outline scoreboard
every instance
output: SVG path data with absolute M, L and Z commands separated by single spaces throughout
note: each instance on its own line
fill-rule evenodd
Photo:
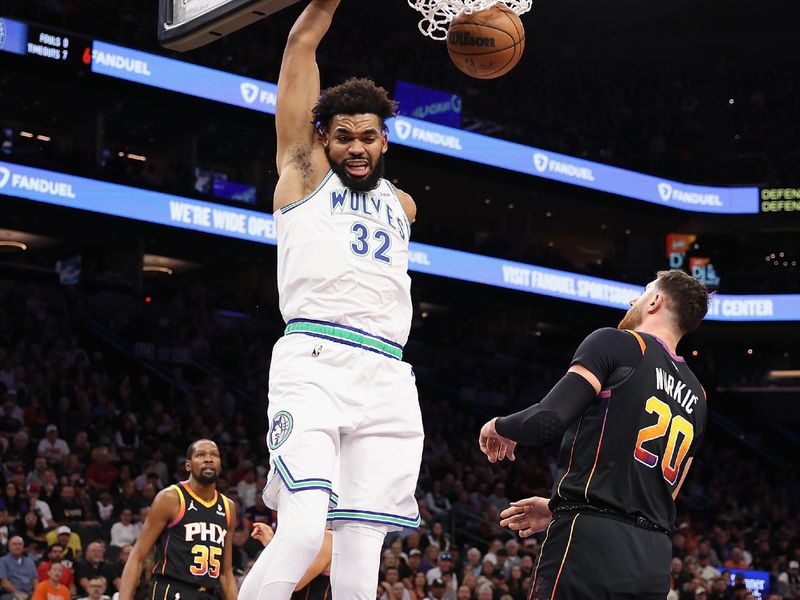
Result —
M 88 38 L 45 27 L 25 23 L 0 17 L 0 51 L 31 57 L 45 62 L 67 64 L 88 71 L 92 60 L 92 40 Z

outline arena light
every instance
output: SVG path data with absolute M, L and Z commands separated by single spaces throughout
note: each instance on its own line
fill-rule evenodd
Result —
M 145 272 L 154 272 L 161 273 L 169 275 L 173 275 L 173 270 L 167 267 L 152 265 L 145 265 L 142 270 Z
M 772 370 L 768 372 L 767 377 L 769 379 L 775 380 L 795 378 L 800 378 L 800 370 Z
M 15 248 L 23 251 L 27 251 L 27 244 L 18 241 L 6 240 L 0 240 L 0 247 Z
M 277 241 L 274 219 L 270 214 L 80 177 L 0 161 L 0 194 L 33 201 L 216 235 L 264 244 L 275 245 Z M 623 310 L 627 309 L 630 300 L 642 293 L 642 286 L 413 242 L 408 250 L 409 270 L 415 272 Z M 707 320 L 751 322 L 800 321 L 800 294 L 718 295 L 712 300 Z

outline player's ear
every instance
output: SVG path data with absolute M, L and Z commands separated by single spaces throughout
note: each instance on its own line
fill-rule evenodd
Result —
M 656 293 L 653 297 L 649 303 L 647 307 L 647 312 L 651 314 L 654 313 L 663 307 L 665 298 L 662 294 Z
M 318 137 L 321 142 L 323 146 L 328 147 L 330 141 L 328 132 L 323 129 L 322 127 L 318 127 L 317 130 Z
M 191 472 L 191 461 L 187 459 L 185 463 L 185 469 L 187 473 L 190 472 Z
M 387 152 L 388 148 L 388 134 L 386 130 L 384 130 L 382 134 L 382 142 L 381 153 L 384 154 Z

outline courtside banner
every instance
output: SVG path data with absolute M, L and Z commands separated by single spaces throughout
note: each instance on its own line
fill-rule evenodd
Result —
M 265 244 L 276 245 L 276 231 L 272 215 L 233 207 L 8 163 L 0 162 L 0 194 L 60 206 L 229 237 Z M 628 302 L 644 290 L 640 286 L 413 242 L 409 246 L 409 269 L 416 272 L 624 310 L 628 308 Z M 768 321 L 800 321 L 800 295 L 717 295 L 713 301 L 707 319 L 719 321 L 763 322 Z
M 500 168 L 687 211 L 723 214 L 759 214 L 759 190 L 755 187 L 712 187 L 686 184 L 498 139 L 409 117 L 404 116 L 387 121 L 390 142 L 422 150 Z M 275 113 L 277 85 L 106 43 L 95 40 L 92 53 L 92 72 L 271 114 Z

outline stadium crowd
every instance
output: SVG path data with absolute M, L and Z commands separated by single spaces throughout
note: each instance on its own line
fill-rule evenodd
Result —
M 260 498 L 267 468 L 264 432 L 263 399 L 271 344 L 282 325 L 271 318 L 257 327 L 253 320 L 216 312 L 209 292 L 179 288 L 161 308 L 134 314 L 118 308 L 106 324 L 117 334 L 154 335 L 173 331 L 175 344 L 188 346 L 192 358 L 157 375 L 143 363 L 91 334 L 88 306 L 94 318 L 104 312 L 80 291 L 8 284 L 0 285 L 0 450 L 2 457 L 0 512 L 0 574 L 4 599 L 31 598 L 38 582 L 49 586 L 60 578 L 71 596 L 96 598 L 116 592 L 121 571 L 156 492 L 183 477 L 184 448 L 196 437 L 215 438 L 223 452 L 224 470 L 218 486 L 238 503 L 239 512 L 233 564 L 241 579 L 262 547 L 248 536 L 253 521 L 277 522 Z M 426 429 L 425 453 L 418 491 L 422 529 L 387 539 L 376 599 L 515 600 L 525 598 L 542 536 L 521 540 L 498 526 L 499 514 L 515 498 L 548 494 L 553 480 L 556 447 L 520 452 L 518 461 L 491 467 L 477 449 L 475 434 L 486 413 L 538 398 L 558 371 L 556 356 L 541 355 L 536 362 L 521 343 L 504 347 L 500 337 L 481 348 L 465 337 L 459 357 L 448 356 L 423 334 L 408 350 L 417 371 Z M 751 457 L 718 432 L 709 436 L 682 492 L 675 535 L 671 600 L 694 598 L 749 600 L 741 580 L 729 585 L 728 569 L 741 568 L 768 571 L 774 598 L 800 598 L 797 480 Z M 196 368 L 199 360 L 212 367 L 206 373 Z M 482 351 L 484 368 L 475 369 Z

